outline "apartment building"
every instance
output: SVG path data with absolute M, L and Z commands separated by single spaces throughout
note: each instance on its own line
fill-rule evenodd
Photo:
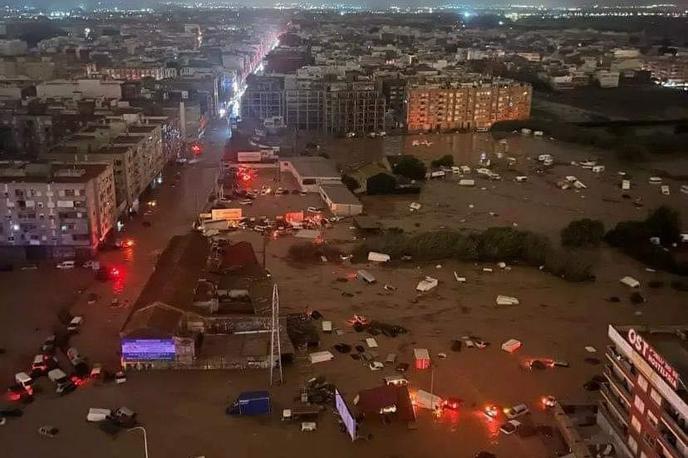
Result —
M 162 139 L 162 126 L 158 124 L 127 125 L 120 129 L 117 124 L 89 126 L 77 134 L 70 137 L 59 146 L 42 156 L 52 161 L 71 161 L 79 164 L 90 163 L 100 163 L 111 164 L 113 171 L 118 215 L 127 210 L 138 210 L 140 194 L 159 177 L 168 159 L 163 150 Z
M 113 169 L 109 164 L 74 164 L 5 162 L 0 164 L 0 242 L 2 252 L 14 251 L 14 255 L 35 259 L 50 257 L 69 257 L 92 254 L 112 229 L 116 220 L 115 191 Z
M 53 80 L 44 82 L 36 85 L 36 96 L 42 99 L 53 98 L 59 99 L 62 98 L 74 99 L 81 98 L 98 98 L 121 99 L 122 95 L 122 81 L 107 81 L 95 79 L 79 79 L 77 80 Z
M 267 77 L 250 78 L 248 87 L 242 100 L 242 116 L 264 119 L 276 116 L 282 117 L 287 125 L 296 129 L 318 131 L 327 134 L 344 134 L 350 132 L 362 133 L 385 130 L 385 120 L 386 102 L 385 97 L 374 82 L 364 81 L 327 81 L 309 78 L 296 78 L 293 74 L 287 77 L 271 75 Z
M 602 385 L 600 407 L 598 411 L 598 424 L 615 439 L 618 456 L 644 458 L 688 458 L 688 394 L 685 382 L 688 378 L 688 325 L 652 328 L 637 326 L 621 326 L 609 325 L 608 332 L 611 343 L 607 348 L 604 374 L 608 383 Z
M 530 116 L 532 89 L 529 84 L 505 80 L 486 83 L 433 84 L 422 84 L 410 86 L 407 90 L 407 113 L 406 120 L 408 131 L 413 132 L 436 130 L 465 129 L 488 130 L 497 121 L 525 119 Z
M 152 78 L 156 80 L 160 80 L 177 77 L 177 70 L 174 68 L 169 68 L 162 65 L 136 65 L 128 66 L 105 67 L 100 68 L 97 72 L 101 75 L 105 75 L 113 79 L 134 80 L 139 80 L 143 78 Z
M 667 86 L 688 86 L 688 56 L 661 56 L 657 57 L 647 58 L 643 64 L 643 69 L 651 71 L 651 76 Z

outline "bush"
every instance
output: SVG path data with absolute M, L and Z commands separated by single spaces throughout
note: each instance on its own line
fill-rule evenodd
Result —
M 573 247 L 598 246 L 604 236 L 605 230 L 604 225 L 600 220 L 585 219 L 575 220 L 569 223 L 561 232 L 561 242 L 563 246 Z
M 449 154 L 442 156 L 439 158 L 432 161 L 431 164 L 433 168 L 448 167 L 452 167 L 454 164 L 454 159 L 452 155 Z
M 453 231 L 439 231 L 437 232 L 428 232 L 419 234 L 412 237 L 408 240 L 407 247 L 408 250 L 413 250 L 413 257 L 419 260 L 439 260 L 449 258 L 455 255 L 457 245 L 463 237 L 460 233 Z
M 394 176 L 386 173 L 380 173 L 367 179 L 367 194 L 370 195 L 391 194 L 395 192 L 397 182 Z
M 551 243 L 547 237 L 530 232 L 526 232 L 523 241 L 523 246 L 521 255 L 523 260 L 530 265 L 535 266 L 540 266 L 544 264 L 547 256 L 552 249 Z
M 492 227 L 484 231 L 480 237 L 480 256 L 481 260 L 492 261 L 512 261 L 521 258 L 523 251 L 525 233 L 514 229 L 510 227 Z
M 387 231 L 383 235 L 370 238 L 356 247 L 354 253 L 356 261 L 366 259 L 369 251 L 376 251 L 388 254 L 394 259 L 399 259 L 404 255 L 408 255 L 419 261 L 435 261 L 453 258 L 468 262 L 521 261 L 529 265 L 537 267 L 544 265 L 546 270 L 569 281 L 585 281 L 594 278 L 591 272 L 592 264 L 575 252 L 564 250 L 555 250 L 547 237 L 527 231 L 520 231 L 510 227 L 492 227 L 482 232 L 465 235 L 457 231 L 424 232 L 411 236 L 398 232 Z
M 637 144 L 624 144 L 617 148 L 616 153 L 617 157 L 622 161 L 627 162 L 640 162 L 645 160 L 647 152 L 647 148 L 641 145 Z
M 416 157 L 407 155 L 402 157 L 393 168 L 394 173 L 405 177 L 412 180 L 424 180 L 427 170 L 425 164 Z
M 592 272 L 592 264 L 579 253 L 566 250 L 560 250 L 552 249 L 547 253 L 544 266 L 545 270 L 568 281 L 575 282 L 589 281 L 594 279 Z
M 671 208 L 662 206 L 652 211 L 644 221 L 626 221 L 618 223 L 615 228 L 611 230 L 605 235 L 605 239 L 610 245 L 618 248 L 631 257 L 652 267 L 681 275 L 688 275 L 688 264 L 677 261 L 673 253 L 661 246 L 656 245 L 650 242 L 650 237 L 659 237 L 661 243 L 666 245 L 680 240 L 681 220 L 679 212 Z
M 663 244 L 669 244 L 678 242 L 681 238 L 681 228 L 682 226 L 680 213 L 676 210 L 666 206 L 660 206 L 649 215 L 645 221 L 648 232 L 653 236 L 659 237 Z
M 288 254 L 289 259 L 296 262 L 321 262 L 321 256 L 325 256 L 329 261 L 337 261 L 342 253 L 342 251 L 336 247 L 325 244 L 318 244 L 311 242 L 300 242 L 289 247 Z

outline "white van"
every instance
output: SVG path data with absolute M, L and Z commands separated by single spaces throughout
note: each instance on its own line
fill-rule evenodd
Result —
M 75 261 L 71 260 L 67 261 L 63 261 L 57 264 L 57 269 L 66 270 L 67 270 L 75 268 Z
M 16 383 L 23 387 L 25 389 L 30 389 L 32 384 L 33 384 L 33 380 L 27 373 L 23 372 L 20 372 L 15 374 L 15 379 Z
M 92 422 L 100 422 L 106 420 L 111 413 L 111 409 L 95 408 L 90 408 L 86 418 L 87 421 Z

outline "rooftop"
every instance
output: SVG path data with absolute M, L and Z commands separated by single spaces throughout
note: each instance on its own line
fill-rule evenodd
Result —
M 113 139 L 112 143 L 116 145 L 119 144 L 136 144 L 142 141 L 144 137 L 132 135 L 119 135 Z
M 97 177 L 107 170 L 108 165 L 104 164 L 81 163 L 77 164 L 58 163 L 22 163 L 0 162 L 0 182 L 7 183 L 17 182 L 30 183 L 84 183 Z
M 322 191 L 332 202 L 336 204 L 355 205 L 360 205 L 361 203 L 357 197 L 343 184 L 336 184 L 334 185 L 321 185 L 320 187 Z
M 340 178 L 340 174 L 335 167 L 334 163 L 331 161 L 322 157 L 298 156 L 285 159 L 285 161 L 290 162 L 295 170 L 303 177 L 325 177 Z
M 651 329 L 640 331 L 640 335 L 660 354 L 678 373 L 684 384 L 688 381 L 688 326 L 680 327 Z

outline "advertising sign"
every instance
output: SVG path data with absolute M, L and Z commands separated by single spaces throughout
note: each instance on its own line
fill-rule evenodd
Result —
M 242 218 L 242 208 L 230 208 L 228 209 L 211 209 L 211 216 L 212 220 L 238 220 Z
M 349 435 L 353 442 L 356 438 L 356 421 L 353 417 L 345 401 L 342 396 L 336 388 L 335 390 L 335 402 L 336 408 L 342 420 Z
M 125 360 L 141 361 L 162 360 L 173 361 L 176 355 L 175 348 L 175 344 L 173 339 L 123 339 L 121 343 L 122 351 L 122 355 Z
M 633 348 L 674 390 L 677 390 L 679 385 L 679 373 L 660 355 L 654 349 L 636 330 L 632 328 L 628 330 L 627 340 Z

